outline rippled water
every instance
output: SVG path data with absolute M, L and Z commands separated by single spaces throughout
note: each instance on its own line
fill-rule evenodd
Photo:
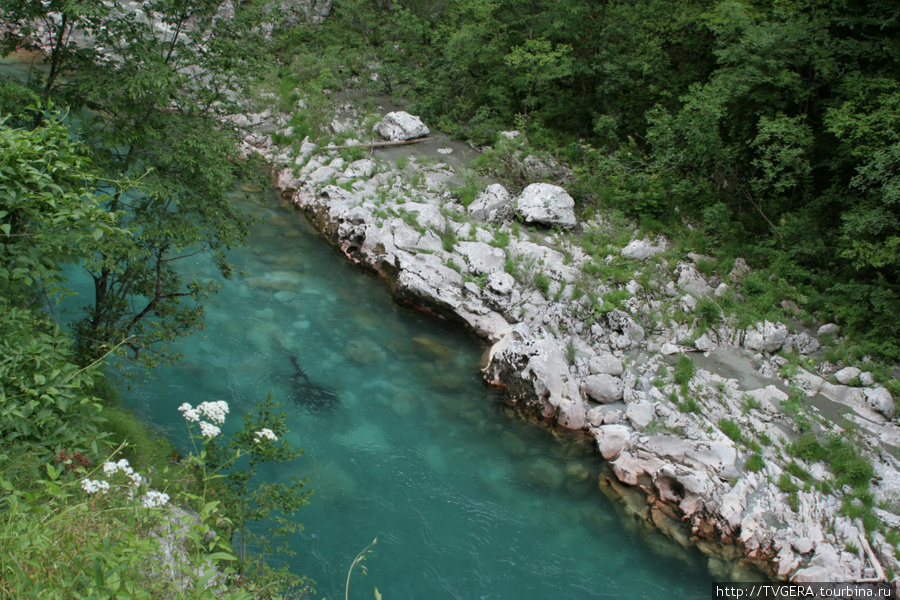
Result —
M 311 231 L 304 219 L 271 195 L 234 199 L 264 221 L 254 228 L 250 248 L 232 253 L 233 260 L 250 275 L 224 284 L 216 302 L 209 307 L 206 330 L 181 344 L 188 365 L 159 373 L 156 379 L 131 391 L 128 400 L 184 444 L 185 432 L 176 408 L 182 402 L 224 399 L 231 403 L 230 425 L 238 427 L 240 413 L 272 390 L 288 411 L 292 441 L 305 449 L 305 455 L 289 467 L 264 474 L 274 480 L 296 474 L 307 477 L 315 494 L 298 515 L 306 529 L 293 540 L 292 569 L 318 580 L 319 597 L 341 598 L 347 569 L 354 556 L 376 536 L 380 541 L 367 561 L 369 577 L 354 580 L 350 597 L 370 597 L 374 585 L 389 599 L 707 598 L 710 578 L 696 554 L 654 551 L 662 541 L 639 526 L 628 527 L 598 488 L 599 459 L 582 444 L 566 440 L 507 411 L 479 379 L 478 362 L 484 347 L 454 329 L 392 304 L 384 284 L 350 266 Z M 331 411 L 309 411 L 296 382 L 295 360 L 315 383 L 338 392 L 341 403 Z

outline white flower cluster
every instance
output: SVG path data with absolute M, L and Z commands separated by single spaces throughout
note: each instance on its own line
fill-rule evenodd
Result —
M 104 473 L 108 478 L 120 471 L 124 473 L 132 482 L 133 484 L 140 485 L 146 482 L 144 478 L 131 467 L 127 459 L 121 459 L 117 462 L 106 462 L 103 466 Z
M 256 443 L 262 442 L 263 438 L 273 441 L 277 441 L 277 437 L 272 430 L 267 428 L 264 428 L 255 432 L 254 438 Z
M 202 437 L 214 438 L 222 432 L 220 428 L 205 421 L 201 421 L 199 424 Z
M 120 472 L 124 473 L 130 481 L 127 491 L 128 500 L 134 499 L 136 487 L 148 484 L 148 481 L 131 467 L 127 459 L 121 459 L 116 462 L 109 461 L 104 463 L 102 468 L 105 476 L 109 478 Z M 150 508 L 165 506 L 169 500 L 169 495 L 153 490 L 149 490 L 141 499 L 141 505 Z M 82 479 L 81 486 L 84 491 L 91 494 L 101 491 L 105 494 L 111 489 L 109 481 L 89 479 Z
M 152 490 L 150 490 L 142 497 L 141 502 L 142 506 L 146 508 L 153 508 L 165 506 L 169 501 L 170 498 L 168 494 Z
M 109 491 L 110 487 L 108 482 L 103 480 L 83 479 L 81 483 L 81 486 L 84 491 L 91 494 L 101 491 L 105 494 Z
M 213 424 L 221 425 L 224 421 L 229 411 L 228 403 L 224 401 L 216 401 L 212 402 L 204 401 L 196 407 L 192 407 L 189 403 L 183 403 L 178 409 L 187 421 L 199 423 L 202 436 L 211 438 L 215 437 L 221 433 L 220 428 Z M 201 416 L 213 422 L 201 421 Z

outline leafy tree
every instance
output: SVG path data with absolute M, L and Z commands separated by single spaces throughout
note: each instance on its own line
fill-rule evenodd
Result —
M 249 220 L 230 205 L 227 198 L 237 176 L 247 172 L 247 164 L 236 155 L 237 131 L 216 118 L 234 108 L 231 92 L 250 66 L 243 44 L 260 42 L 254 27 L 262 16 L 256 2 L 241 3 L 225 26 L 216 0 L 159 0 L 128 6 L 118 2 L 102 3 L 60 0 L 52 2 L 0 2 L 4 20 L 14 24 L 5 40 L 7 49 L 32 46 L 31 23 L 42 22 L 56 44 L 41 46 L 51 67 L 41 91 L 72 106 L 71 125 L 94 152 L 92 161 L 98 173 L 93 185 L 103 192 L 103 209 L 118 216 L 128 235 L 98 237 L 87 244 L 90 253 L 83 263 L 94 283 L 94 299 L 77 327 L 80 348 L 88 361 L 123 343 L 133 357 L 149 360 L 169 357 L 164 344 L 202 325 L 203 304 L 216 289 L 209 278 L 187 273 L 185 259 L 205 254 L 226 278 L 232 274 L 224 252 L 243 241 Z
M 25 308 L 38 306 L 48 292 L 52 295 L 60 291 L 62 265 L 78 260 L 85 255 L 84 246 L 108 235 L 115 235 L 119 230 L 114 227 L 113 215 L 102 209 L 103 196 L 90 192 L 93 180 L 84 146 L 72 140 L 60 117 L 52 114 L 39 127 L 32 130 L 11 128 L 5 124 L 11 117 L 0 120 L 0 257 L 3 267 L 0 271 L 0 293 L 18 306 Z M 32 106 L 35 115 L 39 110 Z

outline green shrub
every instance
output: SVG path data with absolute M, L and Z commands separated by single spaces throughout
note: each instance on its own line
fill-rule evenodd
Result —
M 732 420 L 723 418 L 718 423 L 719 429 L 728 437 L 734 441 L 737 442 L 741 441 L 742 437 L 739 425 Z
M 545 298 L 549 298 L 549 294 L 550 280 L 544 273 L 540 272 L 535 275 L 534 280 L 534 284 L 537 289 L 542 293 Z
M 828 445 L 830 467 L 837 479 L 838 486 L 847 484 L 856 489 L 864 489 L 868 488 L 869 483 L 874 474 L 874 468 L 870 461 L 860 454 L 859 450 L 849 443 L 839 438 L 833 438 Z
M 752 472 L 756 473 L 760 471 L 764 466 L 765 462 L 761 455 L 756 453 L 752 453 L 747 459 L 745 465 L 746 469 Z
M 705 295 L 698 301 L 695 313 L 699 320 L 700 328 L 705 329 L 718 325 L 722 320 L 722 311 L 715 301 Z
M 829 453 L 828 449 L 820 443 L 818 439 L 814 433 L 809 432 L 804 434 L 797 440 L 788 447 L 788 452 L 792 455 L 812 463 L 818 462 L 825 459 Z
M 680 354 L 674 367 L 673 374 L 675 383 L 682 385 L 686 385 L 695 374 L 696 368 L 692 360 L 685 354 Z
M 790 474 L 783 472 L 780 476 L 778 482 L 778 486 L 780 490 L 786 493 L 795 493 L 800 489 L 797 485 L 793 480 Z

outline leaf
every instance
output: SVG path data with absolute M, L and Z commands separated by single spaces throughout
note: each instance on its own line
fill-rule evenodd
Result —
M 234 555 L 224 552 L 215 552 L 210 554 L 205 557 L 209 560 L 234 561 L 238 559 Z
M 382 596 L 377 587 L 374 587 L 374 596 L 376 600 L 382 600 Z

